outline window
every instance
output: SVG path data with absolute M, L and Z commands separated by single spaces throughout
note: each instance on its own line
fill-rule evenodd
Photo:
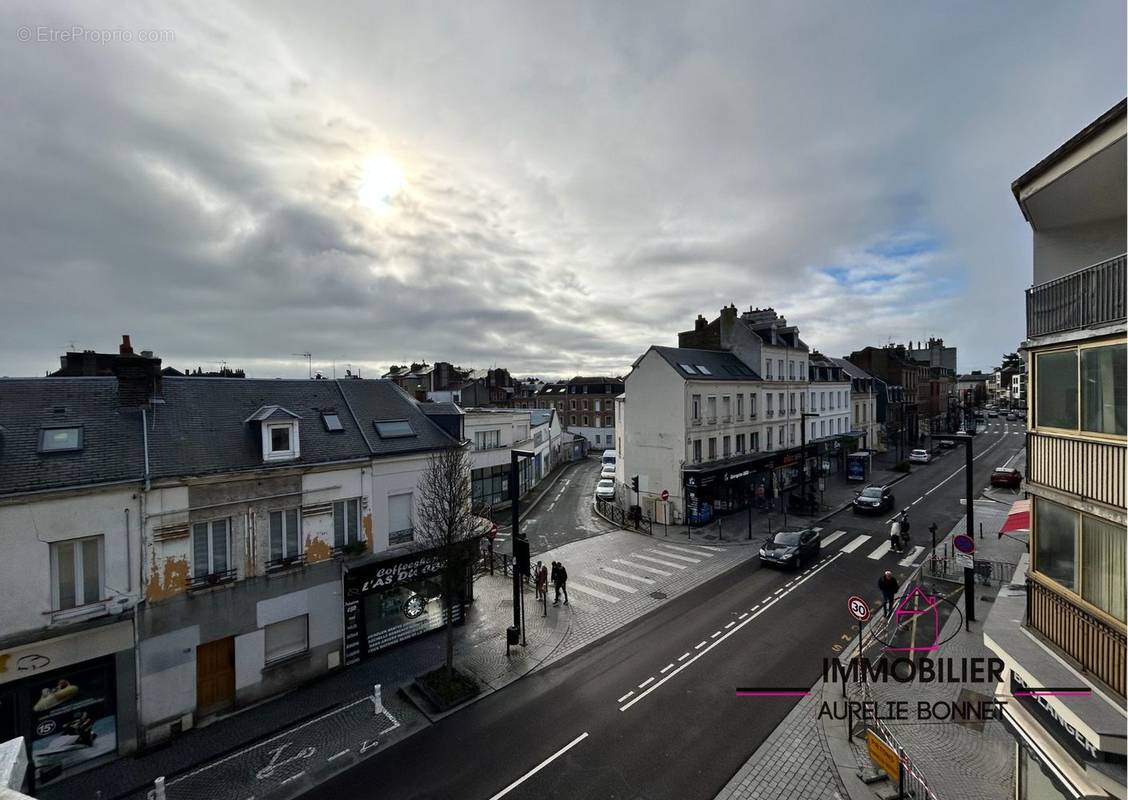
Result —
M 717 400 L 716 396 L 708 396 L 706 402 L 706 413 L 707 421 L 711 422 L 715 422 L 717 415 Z
M 601 435 L 596 433 L 595 438 L 595 444 L 598 444 L 597 445 L 601 443 Z
M 795 380 L 795 360 L 788 360 L 788 372 L 789 380 Z
M 766 410 L 769 417 L 773 414 L 773 394 L 769 392 L 766 395 Z
M 582 418 L 582 426 L 586 427 L 589 423 L 589 419 L 587 415 L 583 415 Z
M 717 456 L 717 441 L 715 437 L 710 437 L 708 440 L 708 456 L 709 460 L 715 460 Z
M 777 362 L 778 370 L 777 372 L 778 380 L 784 380 L 784 363 L 783 359 L 778 359 Z
M 209 522 L 197 523 L 192 526 L 193 552 L 193 577 L 198 578 L 223 573 L 230 569 L 230 527 L 227 519 L 220 519 Z
M 358 543 L 360 539 L 359 504 L 359 498 L 334 502 L 333 506 L 334 528 L 334 546 L 338 547 Z
M 1034 501 L 1034 525 L 1035 529 L 1034 566 L 1035 570 L 1072 591 L 1077 586 L 1076 571 L 1077 564 L 1078 514 L 1064 506 L 1035 496 Z
M 1126 368 L 1126 358 L 1128 347 L 1124 344 L 1087 348 L 1081 351 L 1081 379 L 1082 430 L 1095 433 L 1111 434 L 1123 436 L 1126 432 L 1126 388 L 1128 384 L 1128 372 Z M 1014 376 L 1019 379 L 1025 376 Z
M 701 462 L 702 458 L 702 448 L 701 439 L 693 440 L 693 461 L 697 463 Z
M 301 552 L 300 539 L 299 516 L 297 508 L 270 512 L 270 562 L 280 562 L 298 557 Z
M 744 412 L 744 394 L 736 394 L 736 417 L 742 420 Z
M 735 438 L 735 450 L 737 454 L 741 454 L 745 453 L 745 434 L 737 434 Z
M 53 602 L 55 610 L 65 610 L 97 602 L 102 599 L 102 536 L 51 543 L 51 561 L 53 592 Z
M 589 408 L 589 404 L 588 400 L 584 399 L 582 402 L 582 410 L 588 410 Z
M 794 445 L 795 441 L 796 425 L 791 423 L 789 431 L 789 443 Z
M 308 648 L 308 615 L 302 615 L 264 626 L 264 653 L 266 665 L 306 652 Z
M 779 433 L 778 444 L 780 448 L 786 447 L 786 426 L 782 424 L 779 428 Z
M 576 400 L 573 399 L 569 402 L 571 403 L 570 408 L 570 410 L 576 410 Z M 574 422 L 574 417 L 573 420 Z
M 686 374 L 695 375 L 696 373 L 692 365 L 686 364 L 679 364 L 680 367 Z
M 816 431 L 816 427 L 817 423 L 815 422 L 811 422 L 810 437 L 813 439 L 817 437 Z
M 826 392 L 821 390 L 820 395 L 820 411 L 826 410 Z
M 785 394 L 781 391 L 778 395 L 778 407 L 780 415 L 783 415 L 785 411 Z
M 480 450 L 495 449 L 500 447 L 500 430 L 491 430 L 487 431 L 476 431 L 474 435 L 475 449 Z
M 772 359 L 766 359 L 765 361 L 766 369 L 765 376 L 767 380 L 773 379 L 772 370 Z
M 699 372 L 704 375 L 712 375 L 711 371 L 703 365 L 694 365 Z
M 76 451 L 82 449 L 83 430 L 81 426 L 45 428 L 40 431 L 39 453 Z
M 755 452 L 759 450 L 759 432 L 755 432 L 751 434 L 751 449 Z
M 1099 518 L 1082 513 L 1040 497 L 1034 497 L 1034 570 L 1079 595 L 1086 601 L 1123 622 L 1126 618 L 1125 570 L 1126 543 L 1123 526 L 1118 526 Z
M 795 398 L 796 396 L 794 392 L 791 392 L 789 396 L 789 407 L 790 413 L 795 413 Z
M 601 411 L 601 402 L 602 401 L 596 400 L 594 401 L 593 402 L 593 410 L 597 412 Z
M 692 411 L 692 420 L 700 420 L 701 395 L 697 394 L 692 395 L 691 403 Z
M 326 412 L 322 414 L 322 419 L 326 429 L 329 432 L 343 432 L 344 429 L 338 414 L 334 412 Z
M 807 374 L 805 370 L 804 363 L 803 361 L 800 361 L 798 371 L 798 379 L 802 381 L 807 379 Z
M 755 417 L 757 412 L 756 407 L 756 399 L 757 397 L 755 393 L 749 393 L 749 411 L 750 417 Z
M 472 503 L 475 508 L 481 508 L 508 500 L 508 486 L 509 464 L 472 470 L 471 474 L 472 492 Z
M 577 422 L 577 418 L 575 414 L 571 414 L 573 415 L 570 415 L 570 424 L 575 426 Z
M 388 500 L 389 516 L 389 544 L 398 544 L 413 541 L 413 493 L 405 493 L 389 496 Z
M 727 458 L 731 456 L 731 451 L 730 447 L 731 437 L 729 436 L 723 436 L 722 439 L 722 451 L 723 457 Z
M 289 452 L 291 449 L 291 432 L 289 424 L 282 426 L 270 426 L 270 431 L 271 453 Z
M 766 434 L 766 446 L 769 451 L 773 448 L 773 430 L 770 428 L 768 428 Z
M 387 421 L 375 421 L 374 425 L 378 435 L 383 439 L 411 437 L 416 435 L 409 421 L 407 420 L 389 420 Z
M 820 436 L 826 436 L 826 421 L 821 419 L 820 424 Z

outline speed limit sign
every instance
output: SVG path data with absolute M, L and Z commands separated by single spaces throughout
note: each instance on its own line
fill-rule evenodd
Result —
M 851 596 L 848 600 L 848 609 L 851 616 L 860 622 L 866 621 L 870 616 L 870 610 L 865 600 L 857 596 Z

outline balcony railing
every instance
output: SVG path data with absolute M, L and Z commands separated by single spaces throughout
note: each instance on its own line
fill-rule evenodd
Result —
M 1076 662 L 1082 671 L 1100 680 L 1121 697 L 1125 697 L 1125 682 L 1126 652 L 1128 648 L 1125 632 L 1090 613 L 1057 592 L 1031 579 L 1027 583 L 1027 624 Z
M 1112 506 L 1123 508 L 1125 504 L 1126 463 L 1128 463 L 1128 446 L 1122 443 L 1106 442 L 1029 432 L 1027 436 L 1027 481 L 1070 493 Z
M 304 553 L 268 560 L 265 565 L 266 572 L 271 573 L 280 571 L 294 567 L 298 567 L 304 565 L 306 560 Z
M 1027 336 L 1032 337 L 1069 331 L 1125 319 L 1126 267 L 1126 255 L 1120 255 L 1103 262 L 1033 287 L 1026 290 Z
M 237 568 L 205 574 L 198 575 L 189 579 L 187 588 L 191 590 L 197 590 L 220 585 L 234 581 L 237 577 Z

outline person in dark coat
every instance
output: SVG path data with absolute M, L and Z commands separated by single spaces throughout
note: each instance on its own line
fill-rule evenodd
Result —
M 560 576 L 561 565 L 557 562 L 553 561 L 552 564 L 550 578 L 555 591 L 554 606 L 558 606 L 560 602 L 561 587 Z
M 568 605 L 568 597 L 566 585 L 568 576 L 567 575 L 567 570 L 561 562 L 559 565 L 559 592 L 563 592 L 564 601 L 564 605 Z
M 877 583 L 883 599 L 883 607 L 884 619 L 888 619 L 893 610 L 894 600 L 896 593 L 900 585 L 890 570 L 886 570 Z

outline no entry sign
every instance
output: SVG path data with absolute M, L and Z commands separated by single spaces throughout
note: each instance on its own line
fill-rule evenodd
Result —
M 848 609 L 851 616 L 860 622 L 866 621 L 870 616 L 870 610 L 865 600 L 858 596 L 851 596 L 848 600 Z
M 969 555 L 975 553 L 975 540 L 966 534 L 960 534 L 953 537 L 953 545 L 955 549 L 961 553 Z
M 660 499 L 663 501 L 667 501 L 669 498 L 669 491 L 664 489 L 660 494 Z

